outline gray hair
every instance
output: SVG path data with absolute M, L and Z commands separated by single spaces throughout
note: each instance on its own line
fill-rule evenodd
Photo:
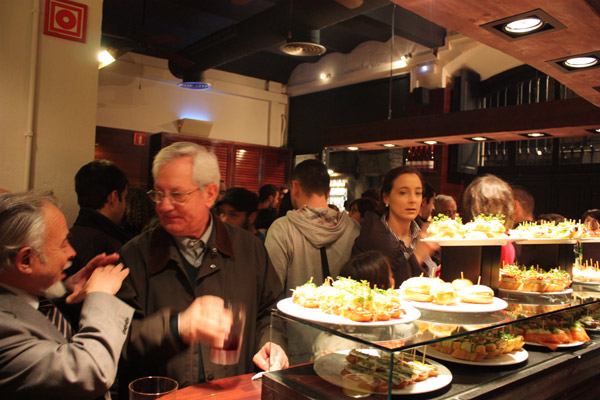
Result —
M 199 188 L 202 188 L 209 184 L 215 183 L 219 186 L 220 178 L 220 172 L 218 162 L 216 156 L 212 153 L 208 152 L 204 147 L 194 143 L 188 142 L 177 142 L 160 150 L 154 159 L 152 169 L 153 178 L 156 179 L 159 169 L 163 166 L 177 159 L 184 157 L 191 157 L 192 161 L 192 174 L 194 181 Z
M 41 261 L 45 262 L 43 251 L 45 244 L 46 221 L 44 211 L 44 207 L 50 204 L 58 206 L 58 199 L 50 192 L 24 192 L 20 193 L 7 193 L 0 195 L 0 272 L 14 265 L 13 257 L 23 248 L 30 246 L 39 256 Z
M 453 201 L 455 204 L 456 202 L 452 196 L 442 194 L 438 194 L 434 199 L 434 208 L 435 210 L 439 210 L 443 207 L 442 206 L 445 201 Z

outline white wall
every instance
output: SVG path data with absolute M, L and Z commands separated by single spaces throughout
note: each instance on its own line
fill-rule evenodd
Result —
M 53 190 L 61 201 L 69 224 L 74 220 L 77 210 L 73 179 L 79 167 L 93 159 L 96 118 L 98 73 L 96 56 L 100 41 L 102 0 L 88 0 L 81 2 L 88 5 L 87 34 L 85 43 L 71 41 L 43 34 L 44 0 L 0 0 L 0 50 L 3 55 L 0 64 L 0 131 L 2 135 L 0 142 L 0 187 L 15 191 L 31 189 L 42 190 Z M 33 146 L 30 178 L 27 175 L 28 164 L 25 157 L 27 145 L 25 134 L 27 130 L 29 89 L 35 82 L 35 100 L 33 104 Z M 36 73 L 34 81 L 30 79 L 31 53 L 33 42 L 32 27 L 34 22 L 39 22 L 37 59 L 34 63 Z M 39 6 L 39 18 L 34 21 L 32 10 Z
M 110 127 L 148 132 L 177 132 L 177 119 L 189 118 L 213 122 L 209 138 L 280 147 L 286 143 L 285 126 L 282 122 L 287 114 L 287 96 L 283 85 L 215 70 L 206 71 L 206 80 L 212 84 L 210 90 L 194 90 L 179 88 L 176 82 L 181 82 L 168 71 L 167 61 L 133 54 L 129 54 L 100 71 L 98 104 L 97 125 Z

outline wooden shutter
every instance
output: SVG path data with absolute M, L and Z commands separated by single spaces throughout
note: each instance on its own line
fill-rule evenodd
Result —
M 262 152 L 260 148 L 253 146 L 233 145 L 234 155 L 234 165 L 231 179 L 233 187 L 242 187 L 254 192 L 258 193 L 260 181 L 260 163 Z

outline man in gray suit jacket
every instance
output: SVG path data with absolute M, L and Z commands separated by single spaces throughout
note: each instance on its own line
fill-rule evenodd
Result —
M 129 271 L 121 265 L 111 265 L 119 259 L 117 255 L 99 255 L 79 272 L 66 281 L 66 285 L 72 292 L 67 299 L 68 304 L 84 300 L 78 332 L 72 336 L 66 332 L 67 323 L 62 320 L 62 316 L 45 298 L 62 286 L 63 271 L 75 253 L 67 240 L 68 230 L 64 216 L 56 205 L 56 198 L 50 194 L 22 193 L 0 194 L 0 397 L 14 399 L 42 398 L 47 399 L 93 399 L 100 396 L 111 397 L 107 392 L 115 379 L 117 364 L 134 310 L 114 296 Z M 37 308 L 44 303 L 48 304 L 53 321 Z

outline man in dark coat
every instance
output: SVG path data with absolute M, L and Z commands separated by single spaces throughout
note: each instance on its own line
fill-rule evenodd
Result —
M 210 212 L 218 193 L 220 174 L 216 157 L 201 146 L 191 143 L 179 142 L 162 149 L 153 161 L 154 190 L 148 193 L 155 203 L 161 225 L 141 234 L 120 249 L 121 259 L 131 272 L 117 295 L 135 308 L 136 312 L 120 371 L 131 373 L 126 377 L 120 376 L 120 382 L 125 386 L 132 378 L 148 375 L 163 375 L 176 379 L 181 387 L 215 379 L 252 372 L 254 364 L 262 369 L 285 368 L 288 364 L 287 357 L 282 347 L 284 334 L 276 329 L 270 330 L 270 311 L 283 294 L 283 288 L 261 241 L 246 230 L 223 223 Z M 238 364 L 218 365 L 210 360 L 210 343 L 219 348 L 229 335 L 232 319 L 226 303 L 244 303 L 246 307 L 246 323 L 242 334 L 241 353 Z

